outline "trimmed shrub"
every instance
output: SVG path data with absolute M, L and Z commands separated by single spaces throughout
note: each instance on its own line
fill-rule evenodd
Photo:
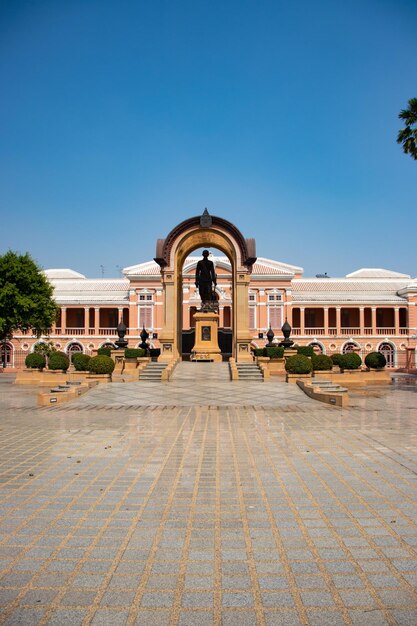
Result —
M 304 355 L 301 354 L 297 355 L 291 356 L 286 359 L 285 366 L 286 371 L 291 374 L 307 374 L 311 373 L 312 369 L 312 364 L 311 359 Z
M 333 365 L 333 361 L 329 356 L 322 354 L 318 355 L 314 355 L 311 357 L 313 369 L 313 371 L 318 371 L 331 370 Z
M 342 360 L 343 355 L 339 353 L 337 353 L 332 355 L 331 355 L 330 359 L 331 358 L 333 365 L 338 366 L 340 366 L 341 358 Z
M 48 360 L 48 370 L 62 370 L 66 371 L 69 366 L 69 360 L 66 354 L 62 352 L 56 352 L 52 353 Z
M 263 357 L 264 355 L 264 348 L 257 348 L 255 349 L 254 350 L 254 356 L 257 357 Z
M 283 358 L 284 352 L 284 348 L 282 347 L 277 346 L 275 347 L 265 347 L 266 356 L 272 359 L 273 358 Z
M 88 367 L 88 371 L 89 371 L 95 374 L 110 374 L 113 372 L 115 365 L 114 361 L 108 356 L 104 355 L 97 355 L 99 356 L 92 357 L 89 362 Z
M 339 366 L 343 369 L 352 370 L 359 369 L 362 363 L 362 359 L 357 353 L 353 352 L 348 352 L 348 353 L 341 355 Z
M 386 358 L 382 353 L 374 351 L 376 352 L 371 352 L 365 356 L 365 364 L 368 368 L 377 369 L 383 369 L 386 365 Z
M 160 356 L 161 352 L 160 348 L 150 348 L 149 351 L 150 357 L 154 358 L 158 358 Z
M 97 350 L 97 355 L 100 356 L 105 356 L 110 357 L 111 355 L 111 348 L 107 347 L 102 347 Z
M 314 348 L 311 346 L 299 346 L 297 349 L 297 354 L 309 357 L 313 356 L 315 354 L 314 352 Z
M 72 362 L 74 366 L 76 371 L 88 371 L 88 365 L 91 358 L 89 355 L 79 352 L 73 354 L 72 358 Z
M 126 348 L 125 351 L 125 358 L 133 358 L 144 357 L 145 355 L 145 350 L 140 348 L 135 349 L 133 348 Z
M 27 355 L 25 361 L 25 365 L 27 368 L 34 369 L 40 369 L 44 368 L 46 364 L 46 360 L 44 356 L 42 354 L 36 353 L 35 352 Z

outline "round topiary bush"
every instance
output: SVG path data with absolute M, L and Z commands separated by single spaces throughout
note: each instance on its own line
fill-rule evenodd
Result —
M 110 357 L 111 355 L 111 348 L 109 347 L 102 347 L 97 350 L 97 355 L 100 356 L 106 356 Z
M 331 355 L 331 358 L 333 365 L 337 366 L 341 366 L 340 365 L 343 355 L 339 353 Z
M 72 355 L 72 362 L 74 366 L 76 371 L 88 371 L 88 365 L 91 358 L 89 355 L 79 352 L 76 353 Z
M 147 356 L 145 354 L 145 350 L 140 348 L 126 348 L 125 351 L 125 358 L 135 358 Z
M 89 371 L 95 374 L 110 374 L 113 372 L 115 365 L 114 361 L 108 356 L 104 355 L 97 355 L 99 356 L 92 357 L 89 362 L 88 367 Z
M 300 354 L 288 357 L 285 363 L 285 368 L 288 373 L 293 374 L 307 374 L 311 373 L 312 369 L 312 364 L 311 359 L 306 356 Z
M 46 364 L 46 360 L 44 356 L 41 354 L 37 353 L 33 352 L 35 353 L 28 354 L 25 360 L 25 365 L 27 368 L 34 369 L 40 369 L 44 368 Z
M 56 352 L 51 354 L 51 355 L 48 359 L 48 370 L 62 370 L 66 371 L 69 366 L 69 360 L 66 354 L 60 352 Z
M 342 369 L 353 370 L 359 369 L 362 363 L 361 357 L 355 352 L 348 352 L 348 353 L 341 355 L 341 357 L 339 365 Z
M 368 368 L 373 369 L 383 369 L 386 365 L 386 358 L 382 353 L 378 352 L 372 352 L 367 354 L 365 358 L 365 364 Z
M 313 346 L 300 346 L 298 347 L 297 348 L 297 354 L 299 355 L 303 355 L 309 357 L 313 356 L 315 354 Z
M 311 357 L 313 369 L 313 371 L 318 371 L 331 370 L 333 366 L 333 361 L 329 356 L 322 354 L 318 355 L 314 355 Z

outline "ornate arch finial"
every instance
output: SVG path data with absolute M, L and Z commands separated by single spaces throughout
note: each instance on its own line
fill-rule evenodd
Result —
M 207 208 L 206 207 L 201 217 L 200 218 L 200 226 L 203 227 L 208 227 L 212 226 L 212 218 L 209 213 Z

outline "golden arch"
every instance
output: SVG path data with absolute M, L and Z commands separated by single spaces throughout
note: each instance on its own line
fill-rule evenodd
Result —
M 210 216 L 208 225 L 199 217 L 190 218 L 174 228 L 165 239 L 158 240 L 155 261 L 160 265 L 164 292 L 164 327 L 160 334 L 160 340 L 162 348 L 161 359 L 167 361 L 179 358 L 180 352 L 182 321 L 182 267 L 187 256 L 195 249 L 201 247 L 214 247 L 219 249 L 229 258 L 232 268 L 233 322 L 233 356 L 239 361 L 249 361 L 251 335 L 249 331 L 248 308 L 248 288 L 252 266 L 256 259 L 255 250 L 255 240 L 245 239 L 235 226 L 222 218 Z

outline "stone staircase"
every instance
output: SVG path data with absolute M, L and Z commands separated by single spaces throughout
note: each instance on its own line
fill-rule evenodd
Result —
M 238 376 L 240 381 L 254 381 L 263 382 L 264 380 L 263 373 L 260 367 L 255 363 L 236 363 L 236 368 L 238 372 Z
M 340 385 L 326 380 L 317 380 L 319 381 L 311 380 L 312 387 L 317 389 L 319 388 L 323 391 L 328 393 L 332 392 L 343 393 L 347 392 L 348 390 Z
M 163 371 L 167 366 L 167 363 L 151 362 L 142 369 L 139 375 L 139 380 L 144 381 L 151 382 L 149 381 L 157 382 L 161 382 L 161 375 Z

